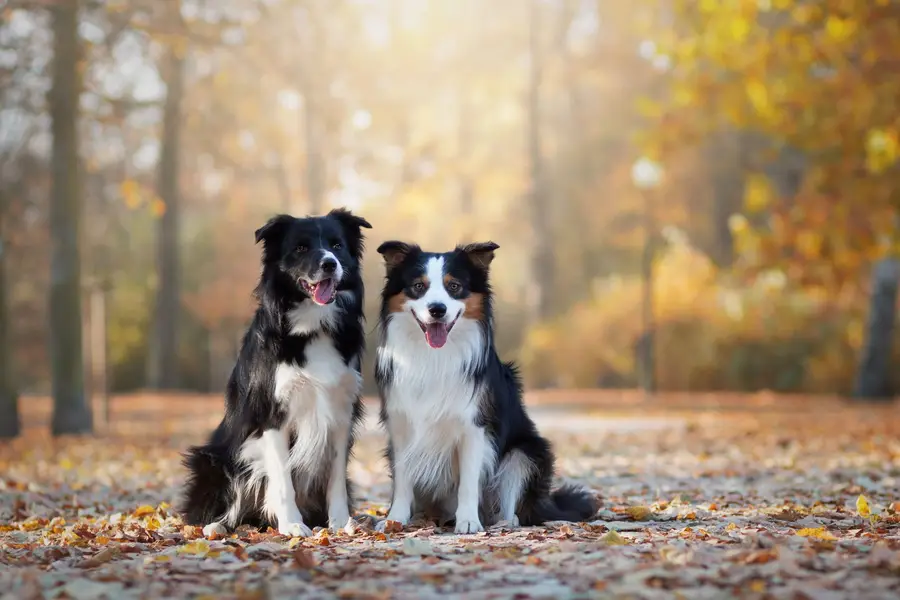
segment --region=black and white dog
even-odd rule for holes
[[[363,311],[364,290],[360,270],[363,242],[362,228],[372,227],[367,221],[341,208],[321,217],[296,218],[288,215],[276,216],[255,232],[256,242],[263,242],[261,279],[255,291],[259,303],[227,386],[225,417],[205,445],[190,448],[184,457],[189,476],[181,507],[185,522],[204,526],[204,534],[221,533],[242,523],[273,527],[286,536],[309,536],[311,526],[327,526],[333,530],[350,527],[350,496],[347,466],[356,424],[361,417],[360,362],[364,346]]]
[[[387,454],[393,481],[392,501],[387,519],[406,524],[414,512],[421,511],[447,521],[455,520],[456,533],[474,533],[499,520],[530,526],[550,520],[583,521],[597,512],[596,498],[587,490],[568,485],[550,492],[555,459],[549,442],[540,436],[523,405],[521,384],[514,365],[501,362],[494,346],[491,290],[488,275],[497,245],[492,242],[473,244],[444,253],[425,252],[417,246],[392,240],[377,248],[385,260],[387,272],[380,317],[381,334],[376,361],[376,378],[382,399],[382,419],[390,436]]]

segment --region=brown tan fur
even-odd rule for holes
[[[474,320],[483,320],[485,315],[484,305],[485,299],[484,294],[478,293],[471,293],[465,300],[465,306],[464,317]]]

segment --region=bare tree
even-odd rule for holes
[[[163,60],[163,75],[167,88],[163,116],[161,149],[157,175],[157,189],[166,209],[160,218],[157,238],[158,248],[158,284],[154,328],[155,340],[151,362],[150,387],[157,389],[175,389],[178,385],[178,323],[180,311],[180,259],[179,254],[180,200],[179,177],[181,110],[184,93],[184,56],[177,48],[171,47]]]
[[[872,294],[867,336],[860,363],[855,391],[855,395],[860,398],[877,399],[888,399],[892,393],[890,379],[891,372],[892,340],[896,319],[896,304],[900,282],[900,260],[890,257],[876,263],[872,278]]]
[[[17,436],[20,430],[20,422],[18,408],[18,393],[13,378],[12,359],[12,352],[9,327],[10,323],[7,303],[6,258],[8,254],[4,232],[4,225],[7,208],[6,191],[0,186],[0,438],[9,438]]]
[[[80,252],[81,195],[79,173],[78,134],[77,130],[81,84],[79,65],[81,53],[78,31],[79,1],[71,0],[51,6],[54,38],[54,53],[52,67],[52,85],[49,97],[52,141],[52,192],[50,214],[50,228],[52,240],[50,296],[50,350],[52,374],[53,409],[52,430],[54,435],[92,432],[92,417],[85,397],[83,367]]]

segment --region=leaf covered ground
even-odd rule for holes
[[[351,473],[360,491],[360,532],[353,536],[324,534],[294,539],[246,528],[222,539],[204,539],[198,528],[184,526],[172,510],[182,479],[179,451],[202,436],[206,421],[195,436],[157,434],[151,419],[129,435],[53,440],[38,430],[0,448],[0,597],[5,598],[411,598],[560,598],[577,597],[654,598],[895,598],[900,590],[900,409],[827,403],[790,410],[775,405],[751,410],[690,411],[646,409],[577,411],[556,406],[533,410],[534,417],[557,448],[559,475],[589,485],[603,501],[600,513],[588,523],[550,523],[543,527],[512,530],[500,526],[478,535],[459,536],[425,522],[384,534],[365,529],[372,515],[384,515],[390,489],[380,451],[385,439],[371,420],[357,447]]]

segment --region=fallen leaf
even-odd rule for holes
[[[93,556],[78,564],[78,568],[94,568],[106,563],[114,559],[117,553],[115,549],[111,547],[107,547],[102,550]]]
[[[411,556],[426,556],[433,555],[434,551],[430,543],[426,540],[418,538],[408,537],[404,539],[402,547],[404,554]]]
[[[295,549],[292,553],[291,552],[294,564],[297,568],[304,569],[310,569],[317,566],[318,562],[313,554],[309,551],[303,548]]]
[[[830,541],[838,539],[830,533],[823,527],[817,528],[804,528],[796,531],[796,535],[809,538]]]
[[[200,556],[202,557],[207,555],[210,551],[210,545],[205,539],[200,539],[183,545],[175,550],[180,554],[184,554]]]
[[[384,533],[397,533],[402,531],[403,527],[401,523],[397,521],[389,520],[385,520]]]
[[[135,510],[132,514],[132,516],[138,518],[146,515],[155,513],[154,507],[147,505],[142,505]]]
[[[866,518],[870,517],[872,513],[867,499],[864,495],[860,494],[856,501],[856,508],[857,512],[861,517]]]
[[[636,521],[643,521],[648,520],[652,512],[648,507],[644,506],[636,506],[632,507],[629,507],[626,512],[630,516]]]
[[[599,540],[607,545],[614,546],[627,545],[628,541],[617,533],[615,530],[610,530],[604,535]]]

